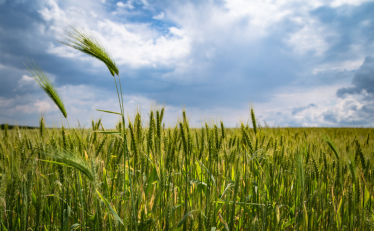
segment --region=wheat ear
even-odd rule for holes
[[[33,61],[29,62],[29,66],[25,65],[29,71],[31,76],[35,78],[35,79],[39,85],[43,90],[54,102],[64,116],[66,118],[67,118],[67,114],[62,100],[58,94],[55,88],[52,84],[48,77],[45,74],[41,68],[37,66],[37,64]]]

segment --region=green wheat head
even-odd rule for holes
[[[74,168],[81,172],[83,174],[87,176],[90,181],[94,181],[95,177],[95,174],[87,161],[83,159],[76,154],[68,151],[68,150],[63,149],[61,150],[53,150],[53,152],[48,154],[47,153],[45,154],[53,159],[53,161],[44,160],[42,161],[48,162],[62,166],[64,166]]]
[[[329,137],[325,136],[324,139],[325,141],[331,149],[335,155],[338,161],[340,159],[340,155],[332,141],[331,141]]]
[[[117,66],[107,51],[101,43],[92,35],[90,31],[84,30],[70,25],[64,30],[65,34],[64,40],[59,42],[80,51],[101,61],[107,66],[111,74],[115,77],[115,74],[119,75],[119,71]]]
[[[67,117],[67,113],[65,109],[64,104],[57,91],[49,79],[40,67],[33,61],[29,62],[29,66],[25,65],[29,71],[30,75],[35,78],[35,79],[39,85],[43,90],[54,102],[66,119]]]
[[[255,116],[254,111],[253,107],[252,109],[251,107],[251,117],[253,126],[253,130],[256,135],[257,133],[257,125]]]

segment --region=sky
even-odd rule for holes
[[[254,108],[257,119],[262,125],[289,127],[301,126],[356,127],[374,127],[374,1],[356,0],[311,1],[289,0],[270,1],[246,0],[80,0],[0,0],[0,123],[37,126],[42,115],[50,126],[59,126],[63,124],[90,127],[91,121],[101,118],[105,127],[113,127],[120,119],[116,116],[99,112],[94,109],[120,111],[113,78],[104,64],[59,42],[68,23],[90,31],[106,48],[118,66],[122,84],[126,115],[131,121],[136,112],[140,110],[146,124],[149,110],[165,106],[165,126],[174,126],[185,110],[192,126],[199,127],[206,122],[223,121],[227,127],[234,127],[250,121],[250,108]],[[37,84],[23,64],[33,59],[45,72],[54,84],[64,103],[68,116],[66,121],[59,110]]]

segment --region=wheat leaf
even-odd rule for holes
[[[108,208],[113,215],[117,221],[118,221],[123,225],[124,225],[123,221],[119,216],[112,206],[110,205],[109,201],[105,198],[103,196],[96,188],[96,191],[99,196]]]
[[[120,115],[124,115],[123,114],[116,112],[109,111],[105,110],[97,109],[95,110],[108,113]]]

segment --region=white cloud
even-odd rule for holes
[[[323,55],[325,51],[330,48],[330,44],[326,41],[328,37],[334,35],[328,29],[310,15],[310,11],[324,5],[324,1],[312,1],[300,3],[298,0],[288,1],[273,1],[267,0],[263,1],[231,0],[224,1],[224,9],[213,5],[205,4],[197,6],[190,4],[182,4],[168,11],[168,17],[179,24],[184,31],[190,36],[192,43],[205,44],[220,47],[227,46],[227,43],[242,43],[253,44],[266,38],[272,33],[277,30],[279,25],[286,20],[295,23],[298,28],[293,27],[294,31],[283,34],[284,38],[279,38],[289,45],[298,55],[304,55],[311,51],[317,56]]]
[[[314,52],[316,56],[320,56],[324,55],[325,51],[330,47],[326,41],[326,37],[332,36],[332,33],[328,31],[327,27],[321,25],[318,21],[308,18],[302,19],[299,23],[302,28],[298,31],[292,34],[287,41],[294,49],[299,54],[303,55],[310,51]]]
[[[47,53],[54,54],[61,57],[70,58],[80,58],[82,57],[79,51],[74,50],[67,46],[63,46],[59,45],[57,46],[53,43],[51,42],[48,44]]]
[[[266,27],[275,22],[279,21],[291,13],[289,9],[283,8],[281,7],[286,3],[283,1],[257,1],[235,0],[225,0],[225,6],[229,11],[229,15],[234,18],[248,17],[251,24],[260,28]]]
[[[97,15],[100,15],[100,18],[105,17],[109,14],[107,13],[101,3],[96,1],[82,0],[83,1],[67,0],[62,1],[54,0],[44,0],[43,5],[40,10],[38,10],[39,13],[45,21],[49,21],[51,23],[50,27],[46,28],[43,27],[42,29],[58,37],[62,36],[62,28],[66,27],[66,22],[85,28],[86,27],[92,27],[96,24],[96,20],[93,20],[93,18],[97,18]]]
[[[23,82],[28,82],[35,81],[34,78],[27,75],[23,75],[20,81]]]
[[[164,12],[161,12],[161,13],[153,17],[153,19],[160,20],[164,18]]]
[[[310,107],[292,116],[292,119],[295,124],[299,124],[303,126],[319,126],[323,125],[328,126],[351,125],[356,126],[360,124],[367,125],[373,125],[373,123],[370,124],[370,121],[363,121],[363,118],[360,112],[363,109],[364,105],[360,99],[356,97],[350,96],[349,97],[342,99],[337,100],[336,104],[330,106],[324,105],[314,107]]]
[[[35,112],[35,108],[31,105],[28,105],[24,104],[22,105],[15,105],[15,106],[11,111],[14,113],[22,113],[31,114]]]
[[[15,99],[7,99],[3,97],[0,97],[0,108],[8,107],[13,104],[14,100]]]
[[[324,26],[309,15],[310,11],[327,3],[323,1],[314,1],[301,3],[297,0],[287,1],[272,1],[268,0],[262,1],[228,0],[224,2],[224,9],[216,5],[204,4],[198,7],[189,3],[181,4],[165,9],[170,19],[179,25],[178,29],[170,26],[168,34],[161,34],[149,25],[142,23],[121,23],[109,20],[109,16],[101,11],[94,13],[102,16],[96,21],[90,16],[76,8],[69,7],[63,10],[53,0],[48,0],[48,6],[39,11],[45,20],[57,20],[61,22],[65,20],[77,21],[84,27],[88,27],[99,34],[118,63],[128,65],[134,68],[167,66],[174,67],[176,71],[184,71],[191,67],[191,63],[196,68],[195,63],[190,61],[195,57],[190,57],[192,49],[198,44],[206,44],[199,48],[199,52],[204,53],[209,60],[216,54],[215,47],[220,49],[229,43],[234,42],[239,43],[244,41],[248,44],[255,43],[272,32],[278,23],[286,19],[297,24],[301,27],[283,39],[297,55],[307,55],[311,52],[318,56],[322,56],[330,47],[327,38],[335,35]],[[78,53],[69,48],[58,45],[49,44],[48,52],[64,57],[77,58]],[[342,66],[346,67],[348,62],[355,62],[356,60],[344,60],[340,63],[336,63],[333,69]],[[118,7],[125,7],[132,8],[132,1],[124,3],[120,1],[116,3]],[[324,70],[329,67],[316,67],[314,73]],[[166,14],[162,12],[154,19],[162,19]],[[351,65],[350,69],[358,65]],[[96,11],[96,6],[91,7]],[[145,6],[150,5],[146,2]]]
[[[338,7],[344,5],[353,5],[357,6],[360,5],[365,2],[369,2],[373,0],[334,0],[331,4],[332,7]]]
[[[23,103],[19,97],[14,97],[16,98],[10,99],[0,98],[0,108],[3,109],[3,108],[7,108],[7,110],[6,111],[2,110],[2,116],[8,115],[12,116],[22,114],[22,113],[31,114],[37,111],[33,104],[28,104],[24,102]]]
[[[94,11],[90,11],[90,14],[93,16],[91,17],[97,18],[98,16]]]
[[[117,6],[120,7],[125,7],[125,4],[122,2],[117,2]]]
[[[125,8],[126,7],[131,10],[132,9],[134,9],[134,6],[133,6],[131,1],[127,1],[127,3],[126,4],[122,2],[117,2],[117,4],[116,5],[121,8]]]
[[[363,99],[368,95],[356,95],[343,98],[338,98],[336,95],[337,90],[341,88],[341,85],[336,85],[332,86],[328,86],[311,89],[287,90],[293,92],[287,93],[276,94],[270,102],[257,104],[256,105],[258,116],[269,124],[275,126],[279,125],[284,126],[351,126],[367,125],[372,126],[374,125],[369,119],[374,111],[374,100],[369,102]],[[281,90],[283,93],[285,90]]]
[[[294,124],[303,124],[308,120],[304,121],[296,120],[292,114],[293,108],[298,107],[304,107],[311,104],[332,106],[336,102],[331,100],[337,100],[336,92],[342,85],[336,85],[334,86],[327,86],[312,89],[308,88],[302,88],[300,87],[296,89],[291,87],[288,88],[278,89],[278,93],[275,93],[268,102],[255,105],[257,110],[258,116],[264,120],[270,125],[276,126],[279,125],[286,126]],[[329,102],[326,102],[326,98],[330,100]]]
[[[63,20],[67,19],[65,12],[58,6],[58,3],[52,0],[47,0],[46,2],[48,6],[41,9],[39,12],[44,19],[44,20],[48,21],[53,20]]]
[[[345,4],[355,5],[359,5],[368,0],[335,0],[334,2],[321,0],[313,1],[285,0],[278,1],[268,0],[255,0],[251,1],[243,0],[225,0],[224,5],[228,12],[221,12],[222,17],[228,22],[233,23],[232,27],[239,22],[244,22],[242,28],[244,36],[254,34],[261,37],[265,37],[275,29],[279,23],[285,20],[293,22],[300,27],[289,34],[284,40],[298,55],[308,55],[312,54],[321,57],[332,45],[332,41],[337,40],[333,38],[340,36],[334,33],[332,29],[327,26],[314,19],[310,12],[320,7],[325,6],[329,7],[331,5],[335,7]],[[361,47],[353,48],[351,49],[362,49]],[[251,33],[244,33],[249,30]],[[217,25],[220,23],[218,19]]]
[[[37,84],[35,79],[34,78],[27,75],[22,75],[21,79],[19,79],[18,83],[18,87],[20,88],[24,86],[28,86],[32,85],[36,86]]]
[[[0,109],[6,108],[4,112],[2,109],[2,116],[11,118],[15,117],[19,117],[21,115],[25,113],[31,115],[37,113],[46,113],[55,112],[59,110],[52,100],[45,95],[43,99],[38,99],[38,97],[34,95],[30,95],[18,96],[18,95],[10,99],[0,97]]]
[[[318,0],[305,2],[301,5],[299,0],[283,0],[279,1],[267,0],[256,0],[252,1],[242,0],[225,0],[225,6],[229,11],[230,17],[239,18],[248,18],[250,24],[261,31],[258,32],[267,34],[267,30],[268,28],[286,18],[293,18],[296,16],[300,17],[300,16],[304,17],[307,13],[309,11],[323,5],[323,1]]]
[[[335,63],[324,63],[315,67],[312,72],[313,74],[317,74],[328,71],[352,71],[356,70],[361,66],[365,59],[365,56],[362,57],[356,60],[348,60]]]
[[[134,68],[139,68],[145,66],[155,67],[164,66],[172,67],[183,63],[183,59],[189,54],[191,39],[184,30],[173,27],[169,28],[170,33],[162,34],[147,24],[131,23],[123,23],[115,22],[105,18],[105,14],[101,12],[95,12],[95,14],[104,15],[104,20],[101,16],[99,21],[92,20],[92,10],[87,9],[90,15],[80,11],[80,9],[72,7],[62,10],[60,6],[52,0],[48,0],[46,6],[42,8],[39,12],[46,21],[53,21],[54,25],[49,29],[49,33],[55,33],[60,40],[62,33],[61,28],[65,27],[65,22],[79,22],[80,28],[88,28],[102,40],[119,65],[123,64],[128,65]],[[51,54],[55,54],[62,57],[86,59],[87,57],[72,49],[60,44],[47,43],[47,52]],[[119,1],[116,5],[132,8],[131,1],[129,1],[125,4]],[[89,59],[94,63],[98,63],[91,58]]]
[[[119,64],[126,64],[136,68],[143,66],[175,66],[180,62],[189,54],[190,48],[190,39],[183,31],[176,28],[170,28],[170,33],[166,35],[161,35],[149,37],[152,32],[150,31],[129,31],[127,27],[132,27],[131,25],[121,24],[107,20],[98,22],[98,29],[99,35],[106,44],[108,44],[108,49]],[[146,30],[148,28],[142,28]]]
[[[56,111],[57,109],[57,107],[52,107],[52,106],[49,102],[45,101],[36,100],[38,101],[34,103],[34,104],[37,109],[39,113],[43,113],[52,111]]]

